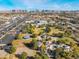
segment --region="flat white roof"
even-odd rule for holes
[[[5,46],[7,44],[0,44],[0,46]]]

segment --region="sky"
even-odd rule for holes
[[[15,10],[20,9],[25,10],[23,9],[29,10],[33,10],[37,9],[41,10],[45,9],[43,10],[79,10],[79,0],[0,0],[0,10],[8,10],[17,9]]]

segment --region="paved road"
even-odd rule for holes
[[[18,17],[14,19],[9,23],[9,24],[5,26],[0,29],[0,34],[4,35],[6,35],[1,33],[6,33],[11,30],[22,22],[25,21],[24,17],[22,18]],[[1,37],[2,37],[2,36],[1,35]]]
[[[0,56],[1,58],[6,56],[8,53],[3,50],[0,50]]]
[[[23,25],[27,19],[26,18],[26,17],[22,19],[21,20],[18,24],[17,26],[13,27],[10,26],[11,29],[7,32],[7,31],[8,30],[4,29],[7,33],[2,37],[0,39],[0,44],[6,44],[11,43],[14,39],[15,37],[12,35],[8,34],[11,30],[15,30],[13,29],[20,30],[18,29],[22,27],[22,23]]]
[[[16,37],[10,34],[7,34],[4,38],[3,37],[1,41],[0,39],[0,44],[6,44],[11,43],[14,39]]]

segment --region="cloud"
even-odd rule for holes
[[[73,7],[71,5],[66,3],[67,4],[54,4],[47,7],[54,10],[69,10]]]
[[[26,9],[49,9],[53,10],[51,9],[56,10],[67,10],[72,8],[71,4],[66,3],[62,4],[54,3],[53,1],[55,0],[52,0],[52,3],[50,2],[51,0],[16,0],[19,1],[21,3],[25,6],[26,6]]]
[[[17,3],[19,3],[23,5],[23,7],[24,5],[26,9],[42,9],[46,6],[47,6],[48,3],[48,0],[17,0]],[[47,4],[46,4],[46,3],[47,3]]]
[[[38,4],[48,2],[48,0],[16,0],[18,1],[29,4],[30,2],[30,4],[33,3],[31,4],[35,3]]]
[[[0,0],[0,10],[5,9],[41,9],[39,10],[44,9],[57,10],[72,10],[70,9],[74,10],[72,9],[78,9],[78,4],[79,6],[78,2],[76,5],[75,1],[73,4],[65,2],[64,4],[63,1],[64,0],[7,0],[3,1],[5,0]],[[74,8],[73,6],[74,4]]]
[[[0,10],[7,10],[7,8],[2,6],[0,6]]]

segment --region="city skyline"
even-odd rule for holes
[[[43,10],[79,10],[79,6],[78,8],[79,4],[79,0],[0,0],[0,10],[9,10],[16,9],[20,9],[25,10],[23,9],[30,10],[35,10],[36,9],[41,10],[45,9]]]

